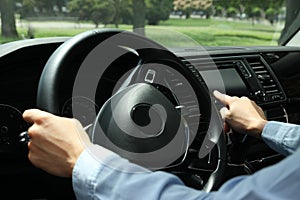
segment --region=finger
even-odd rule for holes
[[[44,111],[42,111],[38,109],[30,109],[25,111],[24,110],[23,116],[24,120],[28,122],[29,123],[34,123],[38,121],[39,119],[43,119],[44,118],[48,115],[49,115],[51,114]]]
[[[250,99],[248,97],[243,96],[239,98],[250,101]]]
[[[42,164],[46,163],[44,159],[41,158],[45,158],[50,157],[44,153],[46,152],[41,148],[35,145],[35,143],[29,142],[28,145],[29,152],[28,153],[28,158],[33,165],[39,168],[43,167],[42,166]]]
[[[218,91],[216,89],[213,93],[213,94],[216,98],[218,100],[225,105],[229,105],[230,104],[237,99],[234,97],[232,97],[228,95],[221,93]]]
[[[226,121],[226,117],[229,115],[229,111],[228,108],[224,107],[223,106],[220,110],[220,112],[222,119]]]
[[[29,137],[30,137],[30,140],[33,141],[37,138],[39,138],[39,134],[41,131],[39,127],[41,126],[34,124],[30,127],[29,127],[27,132]]]
[[[225,133],[229,132],[230,131],[230,127],[225,121],[224,123],[224,129],[223,129]]]

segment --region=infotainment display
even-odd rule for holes
[[[210,91],[217,90],[224,92],[229,95],[240,96],[249,96],[249,92],[244,82],[240,76],[235,68],[227,68],[223,69],[217,69],[219,70],[212,69],[203,71],[199,71],[208,86],[208,87]]]

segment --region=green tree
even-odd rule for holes
[[[31,17],[36,15],[34,11],[35,3],[36,3],[35,0],[24,0],[21,2],[22,6],[18,11],[20,13],[20,17],[22,18]]]
[[[96,27],[97,29],[100,23],[101,23],[105,25],[105,26],[113,21],[115,14],[115,9],[112,4],[108,1],[103,1],[105,2],[97,2],[93,7],[91,11],[90,19],[92,20]]]
[[[206,15],[207,20],[210,16],[212,11],[212,0],[193,0],[192,3],[192,9],[195,11],[205,11]]]
[[[244,13],[245,7],[244,8],[245,4],[250,0],[213,0],[213,3],[214,7],[218,9],[220,15],[220,10],[222,16],[228,16],[232,17],[233,13],[235,15],[239,13],[240,14]],[[252,2],[255,1],[257,0],[252,0]]]
[[[227,10],[227,17],[232,17],[232,18],[236,17],[238,12],[236,8],[234,7],[229,7]]]
[[[13,0],[0,0],[0,4],[1,20],[1,32],[3,37],[8,37],[17,38],[18,36],[15,19],[15,1]]]
[[[128,21],[128,17],[129,18],[132,17],[132,13],[130,5],[130,1],[128,0],[111,0],[111,2],[114,8],[115,12],[115,14],[113,18],[113,22],[116,28],[118,28],[118,25],[124,21]],[[127,19],[125,19],[126,17]]]
[[[70,11],[73,16],[77,16],[79,20],[92,20],[96,27],[101,23],[105,25],[112,22],[114,18],[116,11],[114,6],[111,2],[110,0],[73,0],[69,2],[68,7]]]
[[[272,8],[275,14],[275,15],[279,13],[281,8],[285,1],[286,0],[213,0],[213,3],[214,7],[218,7],[219,11],[221,6],[224,10],[226,10],[231,7],[236,9],[238,10],[240,14],[246,13],[248,17],[252,18],[255,17],[264,17],[266,13],[266,11],[270,8]],[[259,8],[260,12],[256,12],[259,10],[256,8]]]
[[[266,13],[266,20],[267,18],[270,22],[272,26],[274,23],[275,18],[276,20],[276,14],[275,9],[271,8],[269,8],[268,10],[267,8],[265,15]]]
[[[215,16],[216,15],[217,16],[224,17],[226,15],[226,11],[225,8],[219,5],[215,6],[213,6]]]
[[[55,4],[57,7],[60,13],[62,12],[62,7],[65,7],[67,3],[68,0],[55,0],[55,2],[54,0]]]
[[[209,9],[211,8],[212,4],[212,0],[174,0],[174,10],[176,11],[180,11],[184,14],[186,18],[189,18],[193,11],[197,11],[202,10],[206,11],[207,15],[207,18],[209,18],[209,13],[210,15]]]
[[[190,16],[192,12],[192,0],[174,0],[174,10],[177,11],[181,11],[183,15],[187,18],[190,18]]]
[[[39,13],[46,15],[54,15],[54,11],[53,8],[55,1],[51,0],[36,0],[35,2],[35,6],[37,9],[38,7]]]
[[[126,1],[126,5],[121,7],[120,13],[121,23],[128,24],[132,24],[133,18],[133,9],[132,0],[124,0],[122,1]]]
[[[147,6],[146,18],[148,22],[148,24],[152,25],[156,25],[158,24],[160,20],[165,20],[169,19],[169,16],[173,8],[173,0],[146,0],[146,8]]]
[[[67,1],[65,0],[33,0],[35,5],[35,7],[39,9],[40,13],[42,13],[46,15],[54,15],[58,14],[63,11],[61,10],[62,6],[65,6]],[[53,9],[56,8],[57,10]]]
[[[17,0],[22,6],[18,10],[22,18],[40,16],[42,15],[47,16],[52,16],[64,14],[62,8],[63,7],[65,7],[68,1],[69,0]]]

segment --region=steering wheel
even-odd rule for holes
[[[155,170],[164,168],[176,174],[188,173],[193,175],[197,174],[197,170],[209,174],[203,190],[209,191],[217,189],[223,180],[226,163],[226,150],[225,137],[222,133],[222,124],[216,108],[211,102],[211,98],[204,82],[199,73],[191,66],[187,67],[177,56],[161,45],[149,39],[131,32],[109,29],[104,29],[85,32],[75,36],[63,43],[51,56],[45,66],[39,82],[36,107],[60,116],[61,103],[63,95],[61,87],[66,81],[71,81],[73,86],[72,95],[85,96],[96,101],[100,99],[104,103],[99,113],[95,112],[95,121],[90,131],[90,136],[93,142],[115,151],[131,161]],[[127,76],[114,77],[121,80],[115,92],[111,91],[109,99],[103,95],[99,87],[100,77],[109,70],[115,61],[128,54],[134,54],[138,59],[136,66],[125,66],[128,71]],[[201,122],[193,131],[185,117],[188,110],[184,109],[181,97],[182,90],[176,93],[169,83],[178,78],[184,86],[185,93],[190,91],[201,112],[201,118],[197,118],[198,122],[203,121],[210,126],[206,128],[207,135],[200,140],[197,135]],[[191,162],[203,152],[208,152],[215,145],[216,153],[211,155],[216,160],[214,170],[191,169]],[[180,151],[170,159],[157,155],[162,153],[162,148],[169,153],[177,147]],[[203,147],[196,153],[192,146],[196,143]],[[154,164],[145,161],[145,156],[149,156],[150,160],[154,159]],[[135,136],[137,132],[142,134]],[[193,176],[196,180],[199,176]],[[201,178],[197,181],[201,183]]]

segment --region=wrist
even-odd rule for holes
[[[256,138],[261,139],[261,135],[264,128],[267,122],[268,121],[264,119],[260,119],[258,120],[253,120],[253,124],[252,122],[251,124],[247,130],[248,134],[255,137]]]
[[[84,150],[84,148],[80,148],[76,153],[73,154],[75,155],[70,156],[68,163],[69,163],[68,174],[69,177],[72,177],[73,170],[75,166],[78,159]]]

